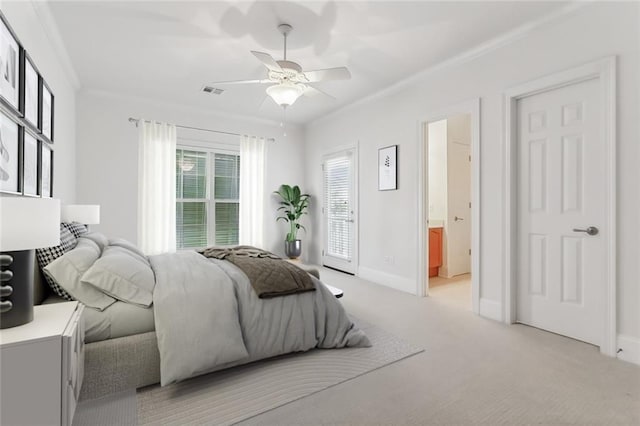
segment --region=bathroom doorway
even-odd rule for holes
[[[478,252],[473,247],[479,247],[478,221],[479,201],[479,175],[476,164],[479,152],[478,130],[479,102],[475,100],[429,119],[423,123],[423,142],[422,205],[424,256],[422,260],[423,294],[474,312],[479,312]]]

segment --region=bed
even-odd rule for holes
[[[128,389],[159,383],[164,385],[198,375],[286,353],[309,350],[314,347],[337,348],[349,346],[368,346],[369,342],[365,335],[354,326],[333,294],[314,276],[309,276],[315,290],[267,299],[258,298],[246,274],[227,260],[211,259],[193,251],[146,258],[153,270],[154,284],[152,301],[141,291],[135,290],[129,301],[112,298],[112,289],[102,294],[91,295],[85,308],[85,374],[80,400],[92,399]],[[63,261],[57,260],[46,265],[46,274],[38,267],[34,296],[36,304],[54,303],[70,299],[70,295],[51,283],[53,266]],[[86,230],[76,229],[76,244],[68,242],[63,254],[76,250],[72,256],[91,245],[89,240],[101,240],[99,259],[106,258],[108,253],[121,252],[122,248],[109,248],[112,241],[101,235],[88,238]],[[61,279],[58,273],[59,284],[75,292],[70,278]],[[61,225],[61,245],[68,236]],[[200,348],[196,351],[180,350],[187,345]],[[76,278],[76,285],[86,286],[88,282],[80,283]],[[217,337],[211,341],[208,332]],[[85,271],[83,277],[87,277],[90,271]]]

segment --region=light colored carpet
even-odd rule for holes
[[[523,325],[506,325],[482,318],[441,297],[420,298],[324,268],[320,274],[327,283],[343,289],[345,293],[341,301],[349,313],[360,319],[383,328],[395,336],[425,348],[423,352],[243,421],[240,425],[367,425],[371,424],[458,425],[474,424],[495,425],[561,425],[640,425],[640,367],[601,355],[594,346]]]
[[[374,345],[370,348],[349,348],[333,350],[315,350],[300,354],[289,355],[203,376],[165,387],[154,386],[138,390],[138,421],[140,425],[232,424],[325,389],[420,352],[419,348],[376,327],[359,324]]]
[[[412,357],[244,421],[240,425],[478,425],[640,425],[640,367],[601,355],[594,346],[523,325],[506,325],[479,317],[455,304],[437,297],[421,298],[323,268],[320,274],[326,282],[344,290],[344,297],[340,299],[348,312],[363,320],[382,327],[396,335],[424,347],[425,351]]]

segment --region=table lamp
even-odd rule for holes
[[[60,244],[60,203],[59,199],[43,198],[15,197],[0,197],[0,330],[28,323],[33,320],[33,294],[35,255],[35,248],[56,246]]]
[[[62,222],[70,223],[75,222],[86,225],[99,224],[100,222],[100,205],[90,205],[68,205],[62,206],[61,215]]]

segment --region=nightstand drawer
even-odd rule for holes
[[[71,319],[63,335],[62,397],[61,416],[61,425],[71,425],[80,393],[84,374],[84,324],[82,320],[82,313],[85,306],[80,304]]]

